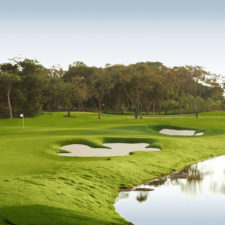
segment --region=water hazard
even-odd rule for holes
[[[130,191],[124,191],[120,192],[115,204],[115,207],[118,213],[127,220],[136,225],[216,225],[225,225],[225,156],[220,156],[187,167],[179,172],[175,172],[169,175],[153,180],[147,182],[141,185],[135,187]]]

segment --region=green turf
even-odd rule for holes
[[[46,113],[34,118],[25,119],[25,128],[22,129],[22,119],[0,119],[0,224],[33,225],[54,225],[59,224],[72,225],[110,225],[129,224],[115,212],[113,205],[118,192],[119,188],[130,186],[183,167],[187,164],[225,153],[225,113],[221,112],[200,114],[200,118],[196,119],[191,115],[151,117],[144,117],[144,119],[134,120],[133,116],[103,115],[103,120],[98,120],[97,115],[93,113],[72,113],[72,118],[64,117],[64,113]],[[132,155],[122,157],[92,158],[74,158],[57,156],[56,152],[60,151],[60,145],[72,143],[80,143],[87,144],[93,147],[103,147],[103,142],[147,142],[151,145],[162,148],[161,152],[137,152]],[[173,127],[190,129],[194,128],[199,131],[203,130],[206,135],[199,137],[170,137],[157,133],[160,127],[168,128]]]

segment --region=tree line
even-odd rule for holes
[[[0,64],[0,117],[7,117],[11,118],[16,117],[21,113],[29,117],[35,116],[42,111],[67,111],[67,116],[70,116],[70,111],[97,111],[100,120],[102,117],[102,112],[122,114],[133,113],[135,118],[139,118],[141,114],[154,114],[195,113],[197,118],[200,111],[223,110],[225,101],[223,95],[224,91],[215,74],[211,74],[198,66],[184,66],[169,68],[159,62],[142,62],[126,66],[124,65],[113,65],[107,64],[104,68],[98,67],[90,67],[79,61],[75,62],[69,66],[68,70],[64,70],[58,66],[54,66],[51,68],[46,68],[37,61],[29,59],[19,60],[14,59],[13,61]]]

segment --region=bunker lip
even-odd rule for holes
[[[198,132],[197,131],[197,134],[195,130],[189,130],[185,129],[181,130],[175,129],[169,129],[165,128],[163,129],[162,129],[158,132],[161,134],[172,136],[201,136],[205,133],[201,132]]]
[[[78,157],[109,157],[120,156],[124,156],[128,155],[133,152],[142,151],[148,152],[153,151],[159,151],[162,149],[156,148],[148,148],[146,147],[150,145],[147,143],[105,143],[104,146],[108,148],[93,148],[86,145],[80,144],[75,144],[67,145],[60,148],[63,150],[69,151],[69,153],[59,153],[57,154],[61,156]]]

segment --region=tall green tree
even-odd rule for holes
[[[95,73],[91,75],[88,81],[88,88],[90,92],[92,98],[96,101],[96,105],[98,110],[98,118],[101,119],[102,119],[102,106],[104,98],[110,91],[110,90],[113,86],[111,77],[109,75],[105,69],[98,69]]]
[[[49,73],[49,71],[36,60],[35,60],[26,59],[22,61],[18,61],[17,63],[19,67],[19,76],[21,77],[20,88],[24,98],[23,97],[24,101],[22,103],[23,112],[28,116],[33,116],[39,113],[43,106],[46,100],[47,100],[45,95],[44,94],[50,80]]]
[[[0,82],[2,83],[3,87],[4,90],[5,88],[7,98],[9,113],[9,117],[12,118],[13,118],[13,114],[11,102],[11,91],[14,85],[20,81],[20,77],[18,75],[18,69],[17,65],[14,65],[10,63],[5,63],[0,66]]]

